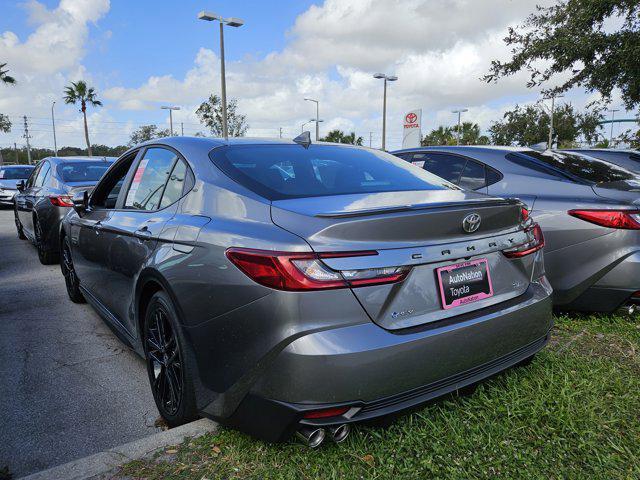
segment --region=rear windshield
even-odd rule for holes
[[[15,180],[28,179],[33,169],[34,168],[17,168],[5,167],[0,169],[0,179],[9,180]]]
[[[67,162],[59,164],[57,168],[58,177],[64,182],[97,182],[111,165],[111,162],[105,161],[81,161],[77,162]]]
[[[575,181],[580,181],[597,184],[628,180],[635,178],[635,174],[619,166],[591,157],[570,153],[526,151],[527,152],[519,152],[517,155],[531,158],[544,165],[560,171],[567,174],[568,178],[574,177]]]
[[[220,169],[237,182],[269,200],[309,197],[396,191],[459,189],[448,182],[387,153],[350,147],[327,145],[312,145],[307,149],[299,145],[239,145],[214,149],[209,156]]]

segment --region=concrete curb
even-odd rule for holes
[[[123,464],[133,460],[141,458],[157,450],[165,447],[179,444],[183,442],[185,437],[196,437],[217,430],[217,423],[207,419],[201,419],[181,426],[154,434],[132,442],[118,446],[108,450],[23,477],[22,480],[46,480],[53,479],[80,480],[87,479],[106,473]]]

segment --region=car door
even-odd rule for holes
[[[145,149],[132,167],[125,182],[126,186],[119,195],[117,207],[108,218],[101,221],[98,235],[103,249],[100,268],[100,280],[93,287],[96,296],[133,337],[136,332],[133,313],[130,309],[134,299],[136,281],[155,249],[166,223],[176,214],[177,204],[173,202],[169,204],[171,188],[167,189],[168,181],[173,177],[172,170],[185,163],[175,151],[167,148],[153,146]]]
[[[37,171],[30,177],[29,182],[23,193],[23,202],[20,219],[24,230],[29,236],[34,237],[33,210],[45,180],[50,172],[50,165],[49,161],[45,160],[38,166]]]
[[[32,222],[31,212],[27,209],[27,196],[39,172],[41,165],[37,165],[34,169],[29,177],[25,182],[23,190],[18,192],[14,198],[18,217],[22,225],[24,230],[32,231],[32,226],[28,225]]]

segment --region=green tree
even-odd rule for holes
[[[11,129],[12,124],[8,116],[0,113],[0,132],[9,133]]]
[[[549,7],[539,7],[519,26],[509,28],[505,43],[512,47],[512,57],[508,62],[492,61],[489,74],[483,76],[484,81],[491,82],[523,70],[528,71],[530,76],[527,86],[531,88],[547,84],[553,80],[560,84],[546,90],[546,94],[565,92],[576,86],[582,86],[588,91],[598,91],[607,101],[615,88],[620,89],[624,103],[629,111],[640,103],[640,2],[636,0],[562,0]],[[611,24],[620,24],[615,30],[611,28]]]
[[[70,86],[65,87],[65,95],[64,99],[66,104],[75,104],[80,103],[81,107],[80,110],[83,114],[85,138],[88,152],[88,156],[92,156],[92,150],[89,138],[86,111],[88,105],[95,107],[102,106],[102,103],[97,99],[97,95],[93,87],[88,87],[86,83],[81,80],[77,82],[72,82]]]
[[[457,145],[457,139],[458,127],[457,124],[451,127],[440,126],[427,134],[420,143],[424,146],[433,145]],[[465,145],[484,145],[489,143],[489,137],[481,134],[479,125],[472,122],[462,122],[460,129],[460,144]]]
[[[492,143],[499,145],[516,145],[527,146],[547,141],[548,137],[550,118],[549,113],[537,105],[529,105],[522,107],[517,104],[514,109],[505,113],[502,121],[495,122],[489,129]],[[602,111],[598,108],[580,113],[575,111],[574,107],[570,104],[564,104],[556,107],[554,114],[554,142],[563,147],[572,145],[581,136],[589,143],[596,141],[598,137],[599,121],[603,119]]]
[[[338,129],[334,129],[329,132],[325,137],[319,139],[319,141],[327,142],[348,144],[357,145],[363,145],[363,137],[358,136],[353,132],[346,134]]]
[[[456,145],[456,140],[455,133],[451,127],[439,126],[438,128],[431,131],[430,133],[426,134],[421,143],[424,146],[435,145],[439,146],[446,145]]]
[[[167,137],[170,136],[170,130],[168,129],[159,130],[157,125],[153,124],[148,125],[144,125],[135,130],[131,133],[129,142],[128,143],[129,146],[133,146],[155,138]]]
[[[1,63],[0,66],[0,81],[5,84],[9,84],[13,85],[17,83],[16,82],[15,78],[9,75],[8,74],[8,69],[4,70],[8,63]]]
[[[222,105],[220,97],[214,94],[209,97],[207,101],[203,102],[195,112],[202,124],[209,128],[213,136],[220,137],[223,135],[222,110]],[[227,116],[228,134],[232,137],[240,137],[245,135],[249,127],[246,122],[246,116],[237,112],[237,99],[232,99],[227,106]]]

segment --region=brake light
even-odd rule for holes
[[[618,229],[631,229],[635,230],[640,229],[640,211],[636,210],[570,210],[567,214],[591,223],[606,227]]]
[[[355,287],[396,282],[403,280],[409,272],[409,267],[387,267],[367,269],[336,271],[330,268],[323,262],[321,258],[353,257],[377,255],[376,251],[364,251],[329,253],[318,254],[314,253],[273,252],[269,251],[239,248],[229,248],[226,252],[227,258],[251,279],[260,284],[274,289],[290,291],[301,291]]]
[[[521,218],[523,222],[529,219],[530,215],[530,213],[529,211],[525,206],[521,207]]]
[[[332,408],[328,408],[326,409],[309,411],[303,414],[303,418],[308,419],[326,418],[331,417],[342,415],[349,411],[349,407],[336,407]]]
[[[52,195],[48,197],[52,205],[60,207],[71,207],[73,206],[72,197],[68,195]]]
[[[544,236],[541,228],[537,223],[534,224],[525,231],[528,237],[528,241],[517,247],[503,251],[504,255],[509,258],[520,258],[540,250],[544,247]]]

